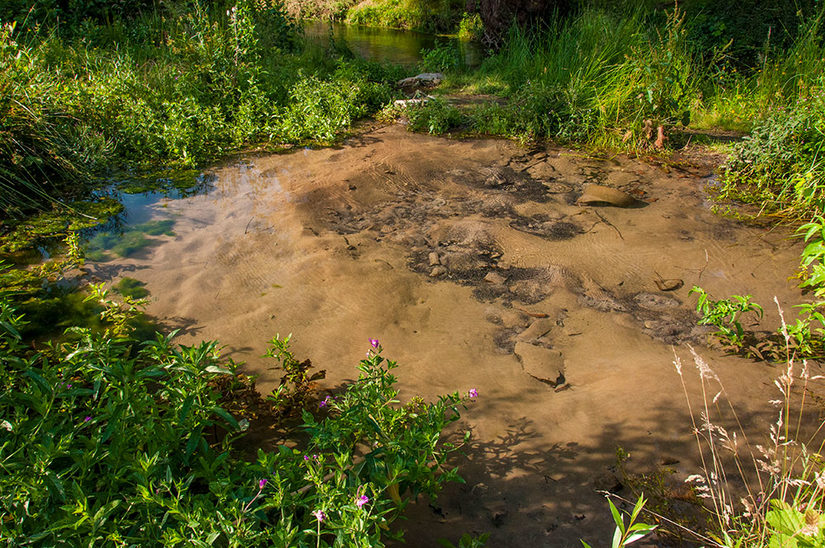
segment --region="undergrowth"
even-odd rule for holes
[[[80,24],[71,35],[47,29],[18,28],[12,22],[0,26],[0,116],[4,129],[0,134],[0,201],[4,216],[14,216],[57,199],[76,196],[88,189],[89,178],[115,168],[146,169],[162,163],[193,167],[244,147],[309,142],[329,143],[340,137],[353,121],[382,107],[395,95],[389,84],[399,77],[398,69],[355,59],[346,60],[301,46],[299,29],[285,14],[279,4],[240,0],[224,12],[200,1],[178,14],[145,13],[131,20],[116,20],[107,24]]]
[[[73,340],[32,349],[19,336],[26,320],[0,298],[0,536],[11,543],[50,546],[157,546],[383,546],[391,523],[398,518],[412,496],[436,496],[444,482],[459,479],[455,470],[446,466],[445,458],[455,447],[440,440],[443,428],[457,419],[462,398],[453,393],[429,404],[416,397],[402,405],[391,372],[397,364],[384,358],[378,341],[372,342],[367,358],[360,361],[358,380],[313,406],[312,385],[295,381],[288,339],[274,339],[272,356],[287,373],[276,397],[264,402],[254,389],[254,380],[237,372],[237,364],[222,358],[216,341],[190,346],[174,345],[173,336],[157,335],[144,343],[136,339],[126,321],[139,303],[126,296],[122,305],[114,302],[98,287],[92,296],[102,304],[106,330],[96,334],[86,328],[72,328]],[[273,450],[260,450],[250,461],[240,449],[245,435],[259,417],[272,416],[300,401],[305,441],[297,448],[280,446]],[[285,392],[302,396],[285,399]]]

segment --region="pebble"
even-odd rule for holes
[[[497,285],[505,284],[506,278],[497,272],[491,271],[484,277],[484,281]]]
[[[442,264],[441,263],[438,254],[435,252],[430,252],[428,256],[429,264],[430,266],[434,266]]]

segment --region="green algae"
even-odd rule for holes
[[[146,297],[149,295],[149,291],[145,287],[145,283],[133,278],[127,277],[123,277],[118,283],[114,285],[114,289],[124,297],[129,297],[133,299],[141,299]]]
[[[42,212],[22,220],[8,220],[0,221],[0,255],[17,262],[19,258],[28,263],[26,257],[34,248],[53,245],[66,238],[69,233],[96,227],[123,211],[123,204],[111,198],[102,198],[97,200],[76,202],[50,211]],[[42,259],[39,253],[38,258]]]
[[[84,251],[86,258],[93,261],[100,262],[111,260],[114,256],[122,258],[129,257],[146,248],[159,243],[158,239],[146,237],[149,236],[175,236],[173,229],[174,220],[153,220],[132,227],[122,232],[108,231],[101,231],[94,235],[88,242]]]

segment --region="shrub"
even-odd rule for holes
[[[462,68],[463,62],[463,58],[457,47],[451,43],[441,43],[430,49],[425,49],[421,50],[421,55],[422,59],[419,65],[421,70],[427,72],[443,72],[455,70]]]
[[[812,211],[821,211],[825,206],[825,195],[822,184],[825,168],[821,157],[825,143],[825,99],[821,86],[809,95],[801,96],[789,106],[776,108],[755,124],[750,135],[735,147],[723,171],[724,186],[719,197],[737,199],[761,204],[767,213],[782,213],[794,216],[806,216]]]
[[[469,14],[465,12],[462,17],[459,23],[458,34],[457,32],[459,38],[465,40],[473,40],[477,41],[481,40],[484,35],[484,26],[479,13]]]
[[[410,106],[406,109],[406,113],[409,120],[408,128],[413,131],[426,131],[431,134],[440,135],[462,124],[464,118],[460,110],[440,99],[434,98],[423,104]]]

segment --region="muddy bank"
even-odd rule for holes
[[[159,203],[151,208],[152,219],[174,219],[174,236],[160,236],[158,245],[129,258],[90,265],[94,275],[110,281],[127,274],[145,283],[152,299],[148,312],[181,329],[183,343],[216,338],[227,345],[225,353],[260,375],[259,388],[268,392],[280,377],[261,356],[273,335],[292,333],[296,354],[327,370],[326,390],[352,379],[369,337],[379,337],[387,355],[401,364],[398,373],[403,396],[432,398],[443,392],[478,388],[479,401],[466,411],[461,427],[473,430],[473,444],[458,461],[468,484],[450,487],[436,511],[423,503],[413,508],[407,525],[409,546],[435,546],[437,538],[457,539],[462,532],[491,532],[490,546],[577,546],[579,538],[606,545],[612,530],[605,501],[593,490],[617,488],[615,466],[617,446],[632,454],[632,465],[644,469],[667,461],[678,479],[699,470],[679,380],[672,365],[674,350],[690,363],[684,344],[703,345],[706,332],[696,327],[690,287],[700,285],[716,296],[748,293],[767,306],[774,295],[789,306],[802,300],[789,278],[798,262],[799,245],[781,232],[741,226],[711,214],[703,188],[709,171],[665,169],[625,158],[596,159],[558,148],[527,151],[510,142],[495,140],[453,141],[413,134],[394,126],[371,131],[336,148],[265,157],[215,171],[215,189],[207,195]],[[716,366],[744,420],[758,432],[771,418],[765,402],[774,397],[774,368],[700,349]],[[629,197],[623,208],[598,200],[580,201],[586,185],[608,187]],[[776,325],[778,315],[766,306],[766,325]]]

